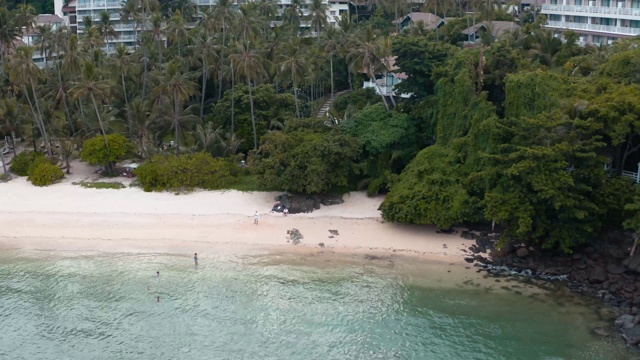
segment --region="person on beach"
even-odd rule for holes
[[[196,252],[194,255],[194,260],[195,266],[198,266],[198,255]]]
[[[259,222],[259,215],[257,211],[255,211],[254,218],[254,223],[256,226]]]
[[[290,211],[286,208],[284,208],[283,212],[284,216],[287,216],[289,212]]]

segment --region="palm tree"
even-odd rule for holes
[[[365,71],[374,82],[377,89],[384,103],[386,110],[389,111],[388,103],[385,96],[379,86],[375,78],[375,74],[385,69],[384,68],[384,58],[383,54],[384,48],[378,39],[377,40],[370,25],[368,26],[362,39],[358,39],[353,45],[352,51],[350,53],[352,68],[356,71]]]
[[[315,30],[317,34],[318,40],[320,37],[321,29],[327,26],[327,12],[328,8],[326,4],[321,0],[311,0],[309,7],[309,12],[310,22],[311,28]]]
[[[11,82],[19,86],[23,94],[27,100],[32,113],[34,117],[34,121],[38,127],[43,137],[47,153],[51,156],[52,152],[44,120],[40,106],[41,100],[37,94],[37,90],[42,74],[41,70],[37,67],[33,61],[33,57],[34,49],[30,47],[22,46],[17,48],[9,63],[10,72],[9,75]]]
[[[200,94],[200,120],[202,121],[204,117],[204,108],[207,85],[207,81],[209,80],[211,72],[217,59],[216,45],[210,40],[207,29],[202,29],[196,34],[196,38],[192,47],[194,55],[194,59],[202,68],[202,75],[201,73],[202,82]]]
[[[224,66],[225,55],[224,48],[227,44],[227,37],[226,36],[228,31],[234,24],[237,17],[237,13],[234,8],[234,2],[231,0],[219,0],[212,8],[215,15],[214,17],[216,25],[221,29],[222,33],[221,54],[220,53],[221,65]],[[221,70],[218,74],[219,85],[218,88],[218,100],[220,100],[222,96],[222,84],[223,78]]]
[[[133,139],[133,125],[130,113],[129,112],[129,104],[128,93],[125,78],[132,71],[133,61],[127,49],[123,44],[119,44],[116,48],[114,55],[110,59],[112,64],[117,69],[116,73],[120,75],[120,83],[122,87],[122,92],[125,103],[125,107],[130,139]]]
[[[333,27],[329,27],[323,34],[323,36],[320,45],[323,51],[329,55],[330,65],[331,98],[333,101],[334,97],[334,55],[340,50],[339,31]]]
[[[135,44],[137,45],[138,39],[138,34],[139,26],[141,22],[142,16],[139,0],[124,0],[122,3],[122,7],[120,11],[120,22],[127,24],[133,21],[134,23]]]
[[[22,125],[23,116],[22,105],[14,96],[8,96],[0,102],[0,119],[4,119],[4,124],[2,128],[5,132],[9,133],[11,137],[13,151],[13,155],[16,156],[16,133]]]
[[[303,45],[299,37],[294,37],[284,46],[283,51],[278,60],[278,69],[276,78],[279,80],[288,79],[292,81],[294,93],[297,118],[300,118],[299,104],[298,99],[298,82],[301,77],[302,79],[309,69],[309,64],[305,57]]]
[[[8,54],[11,50],[15,49],[14,41],[18,40],[20,37],[19,33],[11,20],[11,16],[9,12],[5,6],[0,9],[0,65],[2,65],[2,68],[0,68],[0,73],[2,73],[5,63],[5,59]]]
[[[160,84],[154,89],[154,93],[172,108],[172,126],[175,130],[176,156],[179,152],[179,135],[182,121],[191,119],[183,117],[183,103],[196,93],[197,85],[192,79],[193,75],[183,70],[183,66],[175,60],[170,62],[166,65],[160,78]]]
[[[41,55],[44,56],[45,62],[45,67],[48,67],[48,61],[51,47],[53,46],[54,36],[53,29],[51,25],[46,24],[44,25],[38,25],[35,30],[37,35],[38,35],[34,43],[34,45],[38,50]]]
[[[305,0],[292,0],[290,6],[284,9],[283,17],[283,21],[289,25],[294,31],[298,31],[301,23],[301,19],[304,15],[302,9],[305,3]]]
[[[250,42],[244,41],[236,43],[235,51],[231,56],[236,72],[236,76],[240,78],[244,77],[249,88],[250,110],[254,139],[254,149],[257,150],[258,146],[256,126],[254,112],[254,106],[252,90],[252,81],[258,81],[266,75],[266,72],[261,54]]]
[[[34,28],[35,24],[36,13],[35,9],[32,5],[25,3],[18,5],[17,9],[13,16],[14,16],[13,22],[19,31],[22,30],[29,34]]]
[[[172,45],[176,45],[178,58],[182,57],[181,47],[182,49],[182,43],[186,42],[188,37],[187,29],[187,25],[184,19],[180,10],[177,10],[168,21],[165,31],[168,39]]]
[[[90,61],[86,61],[84,64],[82,77],[76,82],[74,87],[70,91],[75,99],[89,98],[92,102],[101,132],[105,142],[105,146],[109,148],[108,138],[96,98],[103,100],[107,99],[111,89],[111,83],[107,80],[102,79],[98,69],[95,64]],[[112,168],[107,171],[111,172]]]
[[[108,43],[108,40],[118,38],[119,34],[114,28],[110,18],[110,14],[106,11],[102,11],[100,15],[100,20],[97,26],[98,32],[102,38],[105,43]]]

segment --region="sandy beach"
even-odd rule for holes
[[[205,257],[212,252],[223,252],[249,254],[277,251],[286,252],[344,252],[410,255],[445,262],[463,262],[463,249],[473,243],[456,235],[440,234],[433,227],[400,225],[383,223],[378,208],[384,197],[369,198],[363,193],[352,193],[345,196],[344,204],[324,207],[309,214],[284,215],[270,212],[278,193],[225,191],[200,191],[178,195],[171,193],[145,193],[140,188],[110,189],[84,189],[73,182],[94,180],[93,167],[77,162],[73,166],[73,174],[58,184],[42,188],[33,186],[23,178],[16,178],[7,183],[0,184],[0,248],[10,249],[66,250],[123,252],[198,253]],[[304,237],[298,246],[288,242],[287,230],[297,228]],[[259,225],[253,225],[253,214],[256,210],[260,213]],[[109,181],[128,183],[129,179],[117,178]],[[329,230],[337,230],[339,235],[331,237]]]

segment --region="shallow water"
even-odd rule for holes
[[[152,254],[91,254],[11,251],[0,254],[0,359],[391,359],[636,359],[615,339],[599,339],[589,333],[590,327],[603,324],[589,305],[572,296],[542,293],[518,284],[514,290],[510,284],[482,278],[469,269],[464,276],[447,273],[446,267],[423,267],[419,264],[351,261],[292,261],[286,256],[200,258],[200,267],[195,270],[190,257]]]

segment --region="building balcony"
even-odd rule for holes
[[[544,4],[542,7],[542,13],[547,14],[556,14],[563,15],[582,16],[603,17],[635,20],[640,20],[640,8],[607,7],[584,6],[572,5],[560,5]]]
[[[85,1],[79,0],[76,6],[76,11],[82,9],[105,9],[114,8],[118,9],[122,8],[122,1],[104,0],[92,0],[94,1],[89,0]]]
[[[623,27],[615,26],[592,24],[584,23],[580,23],[557,21],[548,21],[546,27],[551,28],[568,29],[573,30],[577,32],[583,31],[587,31],[606,34],[621,36],[635,36],[640,35],[640,28]]]

